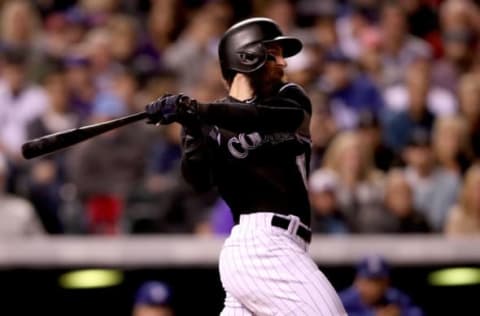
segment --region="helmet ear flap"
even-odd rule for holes
[[[240,72],[249,73],[257,70],[265,64],[267,57],[266,49],[262,43],[258,43],[247,46],[237,52],[237,56],[239,64],[236,70]]]
[[[260,56],[257,55],[249,52],[239,52],[238,54],[240,62],[244,65],[249,66],[257,64],[259,62]]]

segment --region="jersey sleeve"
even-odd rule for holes
[[[182,145],[183,151],[181,165],[182,176],[196,191],[205,192],[213,187],[213,182],[211,168],[209,161],[211,161],[211,154],[208,147],[206,138],[204,136],[200,131],[192,131],[185,127],[182,132]]]
[[[200,120],[206,124],[213,125],[235,131],[252,131],[256,130],[267,131],[277,131],[292,132],[298,129],[310,115],[311,111],[311,104],[309,99],[303,90],[296,84],[289,83],[282,86],[276,94],[258,102],[246,103],[228,100],[207,104],[200,104],[199,111]]]
[[[285,83],[279,90],[278,96],[296,103],[298,107],[304,110],[307,114],[311,115],[312,111],[312,107],[311,102],[305,91],[302,87],[297,84],[293,83]]]

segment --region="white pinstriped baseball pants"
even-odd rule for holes
[[[308,244],[295,234],[299,224],[303,225],[296,216],[290,216],[292,220],[288,230],[272,226],[271,221],[274,213],[256,213],[245,215],[241,215],[239,224],[234,227],[230,236],[226,241],[221,252],[219,265],[221,281],[226,292],[225,307],[219,316],[294,316],[298,315],[307,316],[343,316],[347,315],[339,298],[333,287],[308,254],[307,250]]]

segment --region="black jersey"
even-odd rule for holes
[[[182,171],[186,180],[199,189],[206,189],[216,185],[220,194],[232,210],[235,223],[241,214],[260,212],[271,212],[298,215],[305,224],[310,224],[310,208],[307,190],[307,181],[310,156],[310,136],[308,130],[311,112],[311,104],[303,89],[293,83],[287,83],[280,86],[275,94],[268,98],[241,102],[230,97],[208,105],[203,105],[200,111],[201,128],[193,130],[186,128],[183,139],[184,154],[182,160]]]

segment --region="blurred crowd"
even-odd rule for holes
[[[312,205],[312,228],[315,233],[332,234],[369,233],[432,233],[465,234],[480,233],[480,1],[468,0],[296,0],[231,0],[68,0],[0,1],[0,235],[11,236],[46,234],[116,234],[169,233],[227,234],[233,223],[227,207],[216,192],[196,193],[180,178],[180,126],[175,124],[159,127],[138,123],[118,129],[56,154],[28,161],[21,158],[21,145],[26,140],[139,111],[150,101],[166,93],[184,93],[205,103],[226,95],[217,59],[217,45],[222,33],[233,23],[248,16],[265,16],[274,19],[285,33],[301,38],[305,46],[301,53],[287,60],[287,79],[303,86],[311,98],[313,107],[311,127],[313,150],[309,188]]]

